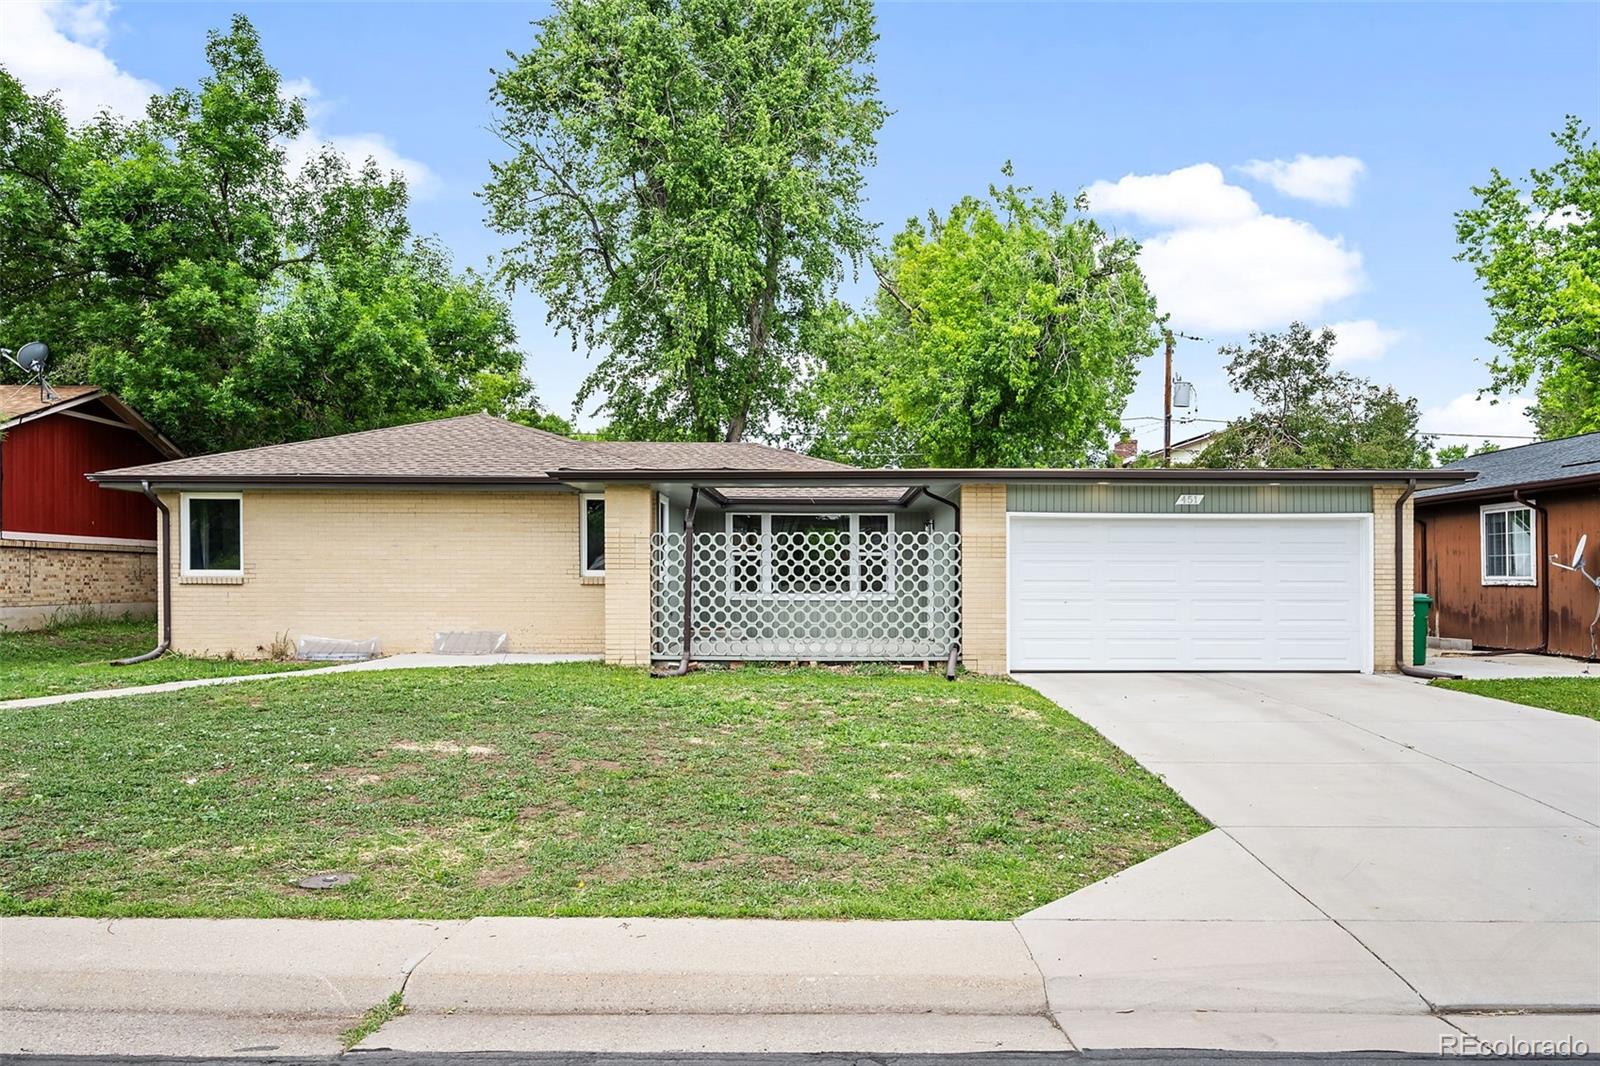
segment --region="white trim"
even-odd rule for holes
[[[64,416],[104,424],[130,432],[139,433],[138,428],[123,421],[106,418],[101,416],[88,414],[74,410],[57,411]]]
[[[1511,501],[1480,505],[1480,538],[1479,542],[1480,560],[1480,579],[1482,587],[1536,587],[1538,583],[1538,514],[1536,508],[1524,503]],[[1529,515],[1529,574],[1525,576],[1492,576],[1487,573],[1487,540],[1486,517],[1489,513],[1506,513],[1524,511]]]
[[[69,535],[46,533],[34,533],[12,530],[0,531],[0,539],[9,540],[26,540],[47,543],[75,544],[117,547],[155,547],[158,542],[154,539],[104,537],[88,535]]]
[[[757,592],[739,592],[733,587],[738,573],[737,558],[729,557],[727,594],[734,599],[785,600],[893,599],[896,594],[897,572],[896,512],[878,509],[846,510],[763,511],[730,507],[725,513],[725,529],[732,553],[733,519],[737,517],[760,517],[762,554]],[[775,515],[783,517],[846,517],[849,521],[848,531],[853,547],[859,547],[860,518],[864,516],[884,516],[887,521],[886,537],[888,556],[884,577],[885,587],[881,592],[860,592],[860,551],[851,551],[849,591],[834,593],[801,593],[772,591],[772,519]]]
[[[180,494],[180,577],[233,577],[242,578],[244,574],[244,530],[242,492],[194,492]],[[191,569],[189,565],[190,503],[191,499],[229,499],[239,502],[239,550],[240,564],[238,568],[229,570],[205,569]]]
[[[1005,630],[1005,658],[1008,672],[1013,669],[1012,642],[1013,628],[1011,614],[1012,527],[1014,519],[1108,519],[1127,520],[1174,519],[1184,521],[1227,520],[1271,520],[1275,521],[1354,520],[1361,522],[1364,529],[1363,546],[1363,569],[1368,576],[1368,595],[1363,597],[1361,673],[1372,674],[1375,668],[1375,627],[1376,595],[1374,515],[1370,512],[1184,514],[1160,513],[1046,512],[1007,512],[1004,562]]]
[[[599,501],[602,506],[602,515],[604,520],[605,497],[603,493],[589,493],[579,493],[579,511],[580,555],[579,562],[580,578],[603,578],[607,574],[604,568],[596,570],[588,567],[589,550],[587,513],[589,501]],[[604,543],[602,542],[601,557],[604,561]]]
[[[657,528],[656,532],[663,533],[669,532],[670,520],[670,497],[664,492],[655,493],[657,509]]]

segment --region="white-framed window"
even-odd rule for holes
[[[182,493],[180,518],[181,540],[180,575],[196,577],[240,577],[243,573],[242,530],[242,493]]]
[[[586,494],[579,495],[580,515],[580,568],[582,577],[603,577],[605,573],[605,506],[603,494]]]
[[[791,599],[856,597],[887,598],[894,594],[895,566],[895,516],[888,513],[805,514],[762,512],[728,512],[725,522],[730,544],[729,593],[736,598],[763,597]]]
[[[1531,586],[1537,583],[1535,564],[1536,513],[1532,507],[1518,503],[1486,504],[1480,508],[1482,585],[1516,585]]]

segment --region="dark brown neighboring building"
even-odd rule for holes
[[[1590,574],[1600,572],[1600,432],[1475,455],[1451,466],[1478,470],[1478,478],[1460,485],[1421,491],[1415,496],[1415,589],[1435,598],[1428,631],[1443,638],[1470,638],[1475,647],[1542,652],[1583,657],[1591,655],[1590,625],[1596,614],[1597,590],[1589,581],[1550,564],[1551,553],[1568,563],[1581,536],[1588,536],[1587,561]]]

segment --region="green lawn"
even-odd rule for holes
[[[1432,683],[1438,686],[1593,719],[1600,720],[1600,677],[1564,677],[1552,678],[1485,680],[1437,680]]]
[[[158,638],[156,623],[150,620],[92,620],[60,625],[41,631],[0,631],[0,700],[218,676],[291,670],[326,664],[276,661],[209,659],[169,655],[150,662],[121,667],[109,665],[112,659],[134,656],[150,650]]]
[[[1087,727],[1029,689],[1008,681],[898,672],[748,669],[651,680],[644,672],[586,663],[317,676],[0,713],[0,912],[55,915],[461,917],[479,914],[962,918],[1007,919],[1197,835],[1207,827],[1174,793]],[[303,876],[333,869],[359,875],[351,885],[318,893],[294,887]]]

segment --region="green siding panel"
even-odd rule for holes
[[[1302,485],[1259,485],[1190,483],[1101,485],[1092,483],[1058,483],[1015,484],[1008,486],[1007,510],[1011,512],[1138,514],[1230,514],[1287,513],[1295,514],[1370,513],[1372,509],[1371,486],[1355,484]],[[1179,495],[1200,494],[1204,498],[1198,506],[1177,506]]]

